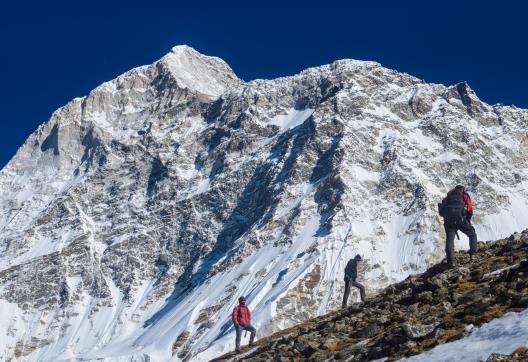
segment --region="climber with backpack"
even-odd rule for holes
[[[453,267],[454,242],[455,234],[458,238],[458,231],[462,232],[469,237],[470,251],[470,259],[477,253],[477,235],[475,229],[470,222],[473,215],[473,207],[469,196],[463,186],[459,185],[448,192],[446,196],[438,206],[439,215],[444,218],[444,225],[446,236],[446,256],[448,267]]]
[[[358,253],[355,257],[349,260],[345,268],[345,274],[344,278],[345,284],[345,288],[342,305],[342,308],[345,308],[347,305],[348,298],[350,291],[350,285],[357,287],[360,291],[361,301],[364,302],[366,298],[365,295],[365,290],[364,286],[356,281],[357,277],[357,265],[362,259]]]
[[[241,335],[243,330],[250,332],[250,337],[249,346],[253,345],[256,332],[256,330],[251,324],[251,313],[249,309],[245,304],[246,300],[244,296],[241,296],[238,301],[239,301],[239,305],[234,308],[232,315],[232,320],[235,327],[236,333],[236,339],[235,350],[237,353],[240,352],[240,347]]]

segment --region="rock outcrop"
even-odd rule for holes
[[[521,362],[528,361],[528,348],[526,347],[521,347],[509,355],[497,354],[493,354],[485,361],[488,362]]]

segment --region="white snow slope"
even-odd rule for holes
[[[475,225],[481,240],[496,239],[528,227],[528,131],[528,111],[508,106],[483,104],[465,82],[449,87],[429,83],[371,62],[345,60],[304,71],[292,77],[242,82],[222,59],[205,56],[188,47],[180,45],[154,64],[136,68],[94,89],[88,96],[75,99],[57,111],[31,135],[0,175],[0,358],[33,361],[89,360],[167,361],[184,359],[205,360],[234,348],[234,334],[229,316],[240,295],[246,295],[260,337],[339,307],[344,267],[357,252],[365,258],[359,274],[369,294],[443,259],[443,231],[435,207],[447,190],[458,183],[466,184],[475,204]],[[457,247],[467,248],[467,239],[463,236]]]
[[[528,309],[520,313],[508,313],[501,317],[481,326],[480,328],[473,330],[469,336],[459,340],[441,345],[421,354],[399,360],[402,362],[417,362],[421,361],[436,362],[458,362],[485,361],[492,353],[496,353],[509,355],[518,348],[528,346]]]

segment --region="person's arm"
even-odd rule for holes
[[[441,202],[437,204],[437,206],[438,212],[441,217],[444,217],[444,207],[446,199],[445,197]]]
[[[247,308],[248,315],[249,319],[249,323],[251,323],[251,312],[249,308]]]
[[[234,327],[238,327],[239,323],[238,325],[238,316],[239,310],[238,312],[238,307],[235,307],[232,314],[232,318],[233,324],[236,326]]]
[[[345,268],[345,276],[348,276],[350,274],[351,270],[353,267],[353,259],[350,259],[347,264]]]

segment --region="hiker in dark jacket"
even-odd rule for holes
[[[477,235],[475,230],[471,223],[471,219],[473,215],[473,208],[470,197],[466,192],[464,186],[457,185],[454,189],[450,190],[447,195],[438,206],[440,215],[444,220],[444,225],[446,236],[446,257],[448,265],[451,267],[453,266],[454,242],[455,236],[459,230],[469,237],[470,249],[470,257],[477,253]]]
[[[361,257],[358,253],[354,258],[349,260],[345,268],[345,274],[344,278],[345,284],[345,288],[342,305],[342,308],[345,308],[347,306],[347,302],[350,291],[350,285],[357,287],[360,291],[361,300],[364,302],[366,298],[365,297],[365,290],[364,286],[356,281],[357,277],[357,265],[361,258]]]
[[[250,331],[250,338],[249,345],[253,345],[256,332],[256,330],[251,324],[251,313],[249,309],[245,304],[245,297],[241,296],[239,299],[239,305],[234,308],[232,315],[232,320],[236,330],[236,352],[240,352],[240,347],[241,335],[243,330]]]

